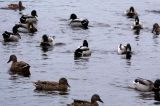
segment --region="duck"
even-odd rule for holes
[[[63,77],[59,79],[59,82],[47,81],[43,81],[37,80],[39,81],[33,82],[33,83],[36,89],[36,90],[51,91],[64,91],[64,92],[68,90],[68,86],[69,88],[70,86],[68,83],[67,79]]]
[[[54,38],[56,37],[52,36],[49,36],[45,34],[42,36],[42,39],[40,45],[41,46],[53,46],[54,44]]]
[[[143,29],[143,25],[139,22],[139,19],[137,15],[135,18],[135,20],[132,26],[130,27],[134,30],[135,34],[139,34],[140,30]]]
[[[22,23],[21,23],[14,25],[18,27],[18,32],[25,33],[33,33],[37,32],[37,29],[32,22],[29,22],[24,24]]]
[[[69,25],[72,27],[81,27],[85,29],[88,29],[88,25],[89,23],[88,19],[80,19],[76,17],[78,16],[74,13],[73,12],[70,16],[70,20]]]
[[[130,87],[136,90],[144,92],[157,91],[159,91],[160,89],[160,79],[156,79],[155,82],[153,82],[150,80],[142,78],[138,78],[136,79],[132,82],[134,83],[129,86]]]
[[[103,102],[98,94],[94,94],[91,98],[91,101],[87,101],[74,99],[73,103],[69,104],[66,105],[68,106],[98,106],[100,105],[96,102],[98,101],[102,103],[103,103]]]
[[[127,59],[131,59],[132,56],[131,53],[132,55],[131,46],[129,43],[125,45],[119,44],[118,46],[118,50],[117,50],[119,55],[121,55],[125,54],[125,58]]]
[[[31,15],[23,15],[21,16],[20,21],[25,21],[26,23],[28,22],[31,23],[29,22],[35,23],[39,20],[35,17],[38,17],[37,12],[36,10],[32,10],[31,13]]]
[[[13,10],[17,10],[21,11],[25,9],[26,8],[22,5],[22,1],[19,1],[18,4],[10,4],[6,7],[0,8],[3,9],[8,9]]]
[[[91,55],[91,51],[89,47],[88,46],[88,42],[89,41],[85,40],[83,41],[83,45],[79,47],[79,48],[75,50],[74,55],[76,57],[89,56]]]
[[[5,31],[2,35],[5,42],[15,42],[20,41],[18,40],[22,38],[21,37],[17,30],[19,29],[15,26],[16,27],[13,27],[12,31],[14,32],[11,32]]]
[[[160,27],[158,23],[155,23],[153,26],[152,33],[156,35],[159,35],[160,33]]]
[[[125,13],[128,18],[133,18],[138,15],[135,11],[134,7],[132,5]]]
[[[14,74],[18,74],[24,76],[25,77],[29,77],[31,75],[30,70],[30,65],[27,63],[23,61],[17,61],[17,59],[16,55],[12,54],[13,55],[10,55],[9,61],[6,63],[10,63],[12,60],[11,68],[10,66],[10,71]]]

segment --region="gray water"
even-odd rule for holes
[[[23,3],[26,7],[22,14],[30,14],[30,11],[34,9],[37,10],[38,18],[37,28],[38,32],[33,35],[20,33],[22,38],[18,43],[4,43],[1,35],[0,40],[0,97],[1,95],[0,102],[1,106],[65,106],[73,101],[74,97],[76,99],[90,100],[91,96],[96,93],[99,94],[104,103],[98,103],[102,106],[154,106],[158,103],[154,99],[153,94],[139,92],[128,88],[128,86],[135,78],[140,77],[148,79],[153,81],[160,77],[159,68],[160,70],[160,40],[159,36],[154,36],[151,32],[152,26],[155,22],[160,23],[160,0],[83,0],[23,0]],[[55,92],[36,92],[32,82],[38,80],[58,81],[62,77],[66,77],[71,87],[65,96]],[[19,76],[17,77],[10,75],[8,72],[10,66],[7,62],[11,54],[16,54],[19,60],[23,60],[31,65],[31,77],[27,78]],[[0,9],[0,32],[1,34],[6,30],[10,31],[14,24],[18,23],[20,16],[19,11],[7,10]],[[135,35],[130,28],[134,20],[128,19],[124,16],[124,11],[131,6],[134,6],[139,15],[140,20],[143,24],[144,28],[140,33],[140,35]],[[71,13],[76,13],[81,18],[86,18],[90,21],[89,25],[89,29],[85,30],[81,29],[72,29],[68,24],[68,20]],[[76,48],[81,45],[84,39],[88,40],[92,52],[92,56],[79,60],[75,60],[73,55]],[[47,34],[55,36],[56,45],[52,50],[45,52],[39,47],[42,34]],[[130,43],[132,47],[133,53],[131,60],[124,59],[119,55],[117,53],[117,47],[120,43],[125,44]],[[0,7],[3,7],[12,2],[18,3],[18,0],[0,0]]]

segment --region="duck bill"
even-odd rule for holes
[[[7,62],[8,64],[11,60],[10,58],[9,61]]]
[[[102,103],[105,103],[100,99],[98,100]]]
[[[67,86],[70,87],[70,86],[67,82]]]

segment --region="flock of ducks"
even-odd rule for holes
[[[36,27],[35,27],[38,20],[37,18],[38,16],[36,10],[32,10],[34,11],[31,11],[31,15],[22,15],[19,23],[15,24],[12,29],[12,32],[6,31],[2,34],[5,43],[6,42],[17,42],[21,37],[19,33],[34,33],[37,31]],[[37,81],[33,82],[33,86],[34,85],[36,90],[53,91],[61,91],[66,92],[70,86],[66,78],[60,78],[58,82],[44,81]],[[29,77],[31,74],[30,69],[30,65],[27,63],[23,61],[18,61],[16,55],[15,56],[14,54],[9,57],[9,61],[6,63],[12,62],[10,69],[10,70],[13,74],[17,74],[21,75],[25,77]],[[158,79],[154,82],[151,81],[146,79],[141,78],[137,78],[130,87],[140,91],[150,91],[159,92],[160,88],[160,80]],[[97,102],[98,101],[103,103],[103,102],[98,94],[95,94],[91,97],[91,101],[75,100],[70,104],[67,105],[69,106],[99,106]],[[134,18],[135,20],[133,24],[132,29],[138,34],[143,27],[141,23],[139,21],[138,14],[135,12],[134,7],[131,7],[126,11],[125,15],[129,18]],[[86,19],[81,19],[77,18],[76,14],[71,14],[69,22],[70,27],[80,27],[86,29],[88,28],[89,21]],[[89,56],[91,55],[91,51],[88,45],[88,44],[87,40],[84,40],[82,46],[81,46],[75,50],[74,55],[77,58],[85,56]],[[131,57],[132,51],[131,46],[129,43],[125,45],[120,44],[119,43],[117,52],[121,55],[125,55],[126,60],[127,59],[131,59],[132,55]],[[49,36],[45,34],[44,34],[40,43],[40,47],[46,48],[54,46],[55,42],[54,43],[55,37],[53,36]],[[2,9],[9,9],[18,10],[20,11],[26,8],[23,6],[21,1],[20,0],[18,4],[11,4],[4,8]],[[152,34],[153,33],[157,35],[160,33],[160,27],[156,22],[153,26]]]

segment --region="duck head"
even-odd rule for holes
[[[42,38],[44,42],[48,42],[48,37],[45,33],[42,37]]]
[[[131,53],[131,45],[128,43],[126,46],[126,51],[130,51]]]
[[[88,47],[88,43],[87,40],[84,40],[83,42],[83,46],[84,46]]]
[[[8,62],[6,63],[12,62],[10,61],[17,62],[17,58],[16,55],[11,55]]]
[[[31,15],[33,16],[37,16],[38,17],[36,10],[32,10]]]
[[[91,98],[91,103],[93,103],[97,101],[102,102],[103,104],[103,102],[98,94],[94,94]]]
[[[139,24],[139,17],[137,16],[135,16],[135,22],[138,22]]]
[[[158,23],[155,23],[153,26],[152,33],[154,33],[155,32],[158,36],[159,32],[155,31],[158,29],[156,28],[160,28],[159,27]]]
[[[59,84],[66,85],[69,87],[71,86],[69,85],[68,82],[66,78],[61,78],[60,77]]]
[[[10,33],[6,31],[2,34],[2,35],[4,39],[8,39],[10,37]]]
[[[15,35],[16,34],[18,33],[18,29],[20,26],[19,25],[15,25],[12,29],[12,31]]]
[[[77,19],[77,15],[73,13],[70,15],[70,19],[75,20],[73,19]]]
[[[19,1],[18,6],[19,4],[19,10],[20,12],[23,8],[22,1]]]
[[[155,80],[154,84],[154,88],[157,89],[159,89],[160,91],[160,79],[156,79],[158,80]]]
[[[132,5],[129,10],[130,12],[134,12],[134,7]]]

